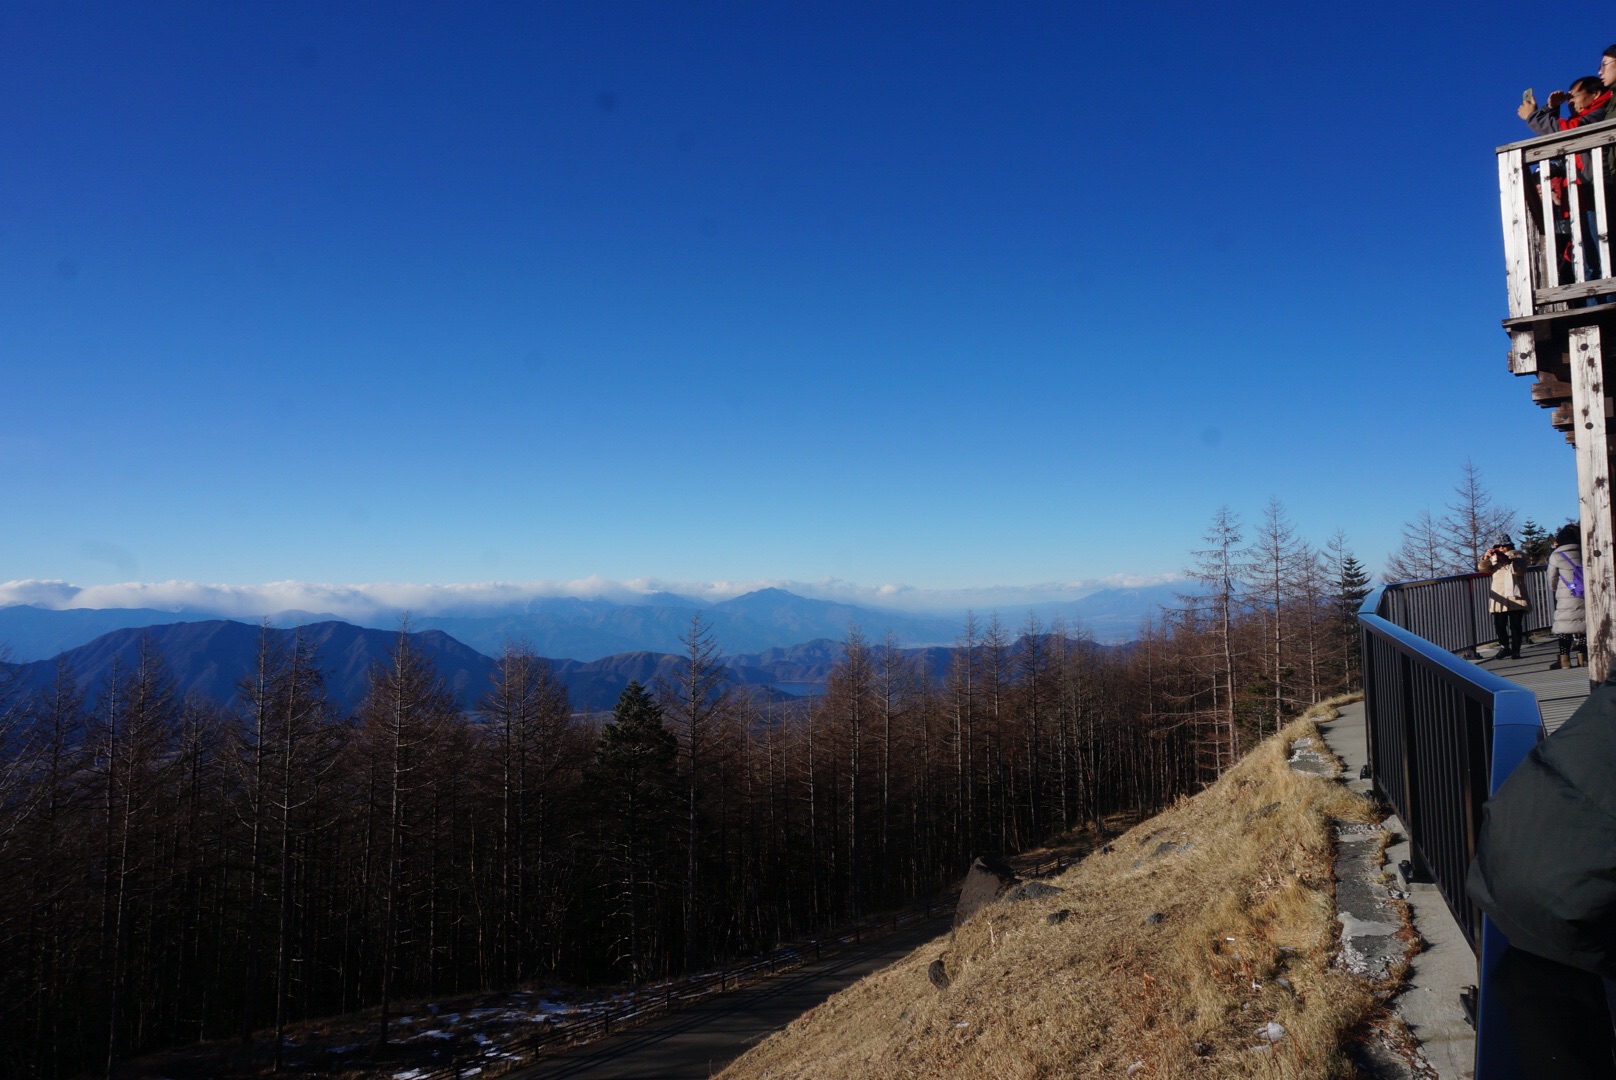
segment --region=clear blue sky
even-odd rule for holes
[[[1593,69],[1616,29],[1519,5],[716,3],[160,4],[51,2],[0,7],[0,580],[447,582],[653,578],[673,582],[791,580],[958,589],[1177,572],[1220,503],[1253,521],[1272,495],[1318,543],[1339,526],[1377,571],[1403,520],[1442,502],[1470,457],[1502,501],[1551,524],[1576,508],[1572,453],[1505,367],[1504,294],[1494,146],[1529,134],[1513,112],[1524,86],[1546,93]]]

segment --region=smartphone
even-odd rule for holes
[[[1529,87],[1522,93],[1522,100],[1523,104],[1534,106],[1536,105],[1534,90]]]

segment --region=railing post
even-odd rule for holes
[[[1471,655],[1475,655],[1480,642],[1480,633],[1477,623],[1477,612],[1479,605],[1475,598],[1472,585],[1478,579],[1468,579],[1467,584],[1467,601],[1466,605],[1470,630],[1470,640],[1469,651]]]
[[[1525,190],[1523,151],[1516,149],[1498,155],[1499,180],[1506,266],[1506,277],[1510,318],[1518,318],[1532,314],[1532,284],[1531,245],[1529,241],[1527,205]]]
[[[1400,653],[1396,659],[1401,716],[1400,733],[1400,762],[1403,807],[1398,808],[1410,841],[1410,852],[1415,876],[1423,878],[1428,877],[1418,842],[1419,831],[1423,824],[1419,819],[1418,800],[1419,781],[1415,761],[1414,729],[1416,704],[1414,698],[1413,659]]]

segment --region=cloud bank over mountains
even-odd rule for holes
[[[616,580],[595,576],[570,581],[490,582],[451,584],[376,583],[334,584],[288,581],[243,585],[215,584],[179,581],[122,583],[81,586],[60,580],[23,579],[0,583],[0,606],[25,604],[53,610],[139,608],[175,612],[196,612],[248,621],[289,611],[327,614],[359,623],[407,612],[422,616],[472,616],[521,611],[541,601],[568,598],[636,604],[666,601],[670,594],[699,604],[721,602],[765,588],[777,588],[808,598],[904,612],[948,613],[968,609],[1014,611],[1045,604],[1077,600],[1108,589],[1147,588],[1175,583],[1181,575],[1166,574],[1154,576],[1118,575],[1103,579],[1034,585],[939,589],[890,584],[870,586],[835,579],[807,582],[785,580],[684,582],[653,578]]]

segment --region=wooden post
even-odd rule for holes
[[[1516,150],[1498,155],[1499,178],[1509,309],[1511,319],[1532,315],[1532,273],[1528,215],[1522,151]]]
[[[1616,544],[1613,539],[1611,472],[1607,435],[1605,376],[1599,327],[1587,326],[1570,330],[1571,376],[1579,501],[1583,538],[1585,597],[1589,650],[1589,677],[1594,684],[1602,683],[1610,674],[1616,635],[1613,608],[1616,603]]]

